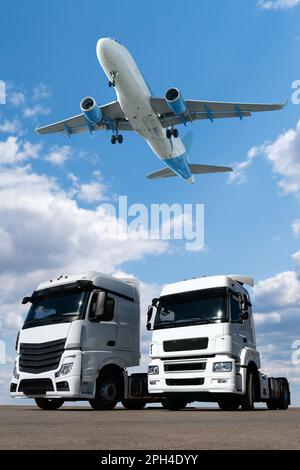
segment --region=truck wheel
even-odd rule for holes
[[[142,400],[136,400],[124,399],[123,401],[122,399],[122,404],[126,409],[131,410],[139,410],[143,409],[146,405],[146,401]]]
[[[282,386],[281,395],[281,397],[279,401],[279,407],[278,405],[279,410],[287,410],[290,403],[289,391],[288,386],[285,381]]]
[[[109,374],[100,374],[100,375],[97,381],[95,398],[88,401],[94,410],[111,410],[115,407],[119,400],[120,394],[120,386],[118,378],[113,375]]]
[[[266,401],[267,406],[269,410],[286,410],[290,404],[290,393],[289,386],[288,382],[286,378],[278,378],[273,380],[281,381],[280,382],[279,396],[276,398],[273,397]],[[275,394],[278,395],[278,393]]]
[[[234,400],[226,401],[227,400],[218,402],[219,408],[223,411],[237,411],[239,408],[241,404],[242,403],[238,400]]]
[[[267,400],[266,403],[269,410],[274,410],[278,409],[278,400]]]
[[[254,409],[255,391],[255,380],[253,372],[250,371],[247,375],[246,384],[246,392],[242,399],[241,403],[241,407],[243,411],[250,411]]]
[[[186,407],[187,403],[184,399],[176,398],[167,398],[163,400],[162,399],[161,405],[162,403],[163,408],[174,411],[178,410],[183,409]]]
[[[42,409],[45,410],[55,410],[59,408],[63,405],[64,401],[63,399],[50,399],[40,398],[36,398],[35,401],[37,406]]]

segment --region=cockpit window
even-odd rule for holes
[[[113,37],[109,38],[110,39],[118,43],[118,44],[122,44],[115,38],[111,38]]]

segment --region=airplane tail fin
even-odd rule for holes
[[[192,175],[199,174],[219,173],[224,172],[229,172],[234,171],[229,167],[219,166],[205,165],[197,164],[193,164],[189,162],[189,155],[193,138],[193,132],[189,131],[182,140],[186,150],[186,155],[188,162],[189,169]],[[152,179],[151,180],[164,178],[178,176],[170,167],[166,167],[158,171],[146,175],[148,179]]]
[[[198,164],[189,164],[189,167],[192,174],[207,174],[211,173],[230,172],[232,171],[232,168],[228,167],[218,166],[204,165]],[[149,174],[147,176],[148,179],[157,179],[169,177],[178,176],[169,168],[164,168],[160,170]]]

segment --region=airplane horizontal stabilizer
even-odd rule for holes
[[[165,168],[160,170],[146,175],[147,178],[150,179],[158,179],[168,177],[178,176],[172,170],[168,168]]]
[[[218,166],[205,165],[197,164],[189,164],[189,167],[192,174],[205,174],[214,173],[225,172],[229,172],[233,171],[232,168],[228,167]]]
[[[189,164],[189,167],[192,174],[207,174],[212,173],[229,172],[233,171],[231,167],[216,166],[196,164]],[[168,168],[164,168],[164,169],[148,174],[147,177],[149,179],[159,179],[161,178],[177,176],[172,170]]]

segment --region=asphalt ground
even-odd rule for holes
[[[65,406],[56,411],[44,411],[32,406],[0,406],[0,450],[24,449],[111,450],[140,450],[233,449],[300,449],[300,408],[291,408],[286,411],[259,409],[248,412],[239,411],[229,412],[211,408],[189,408],[179,411],[169,411],[162,408],[152,407],[137,411],[118,408],[112,411],[93,411],[90,407]]]

